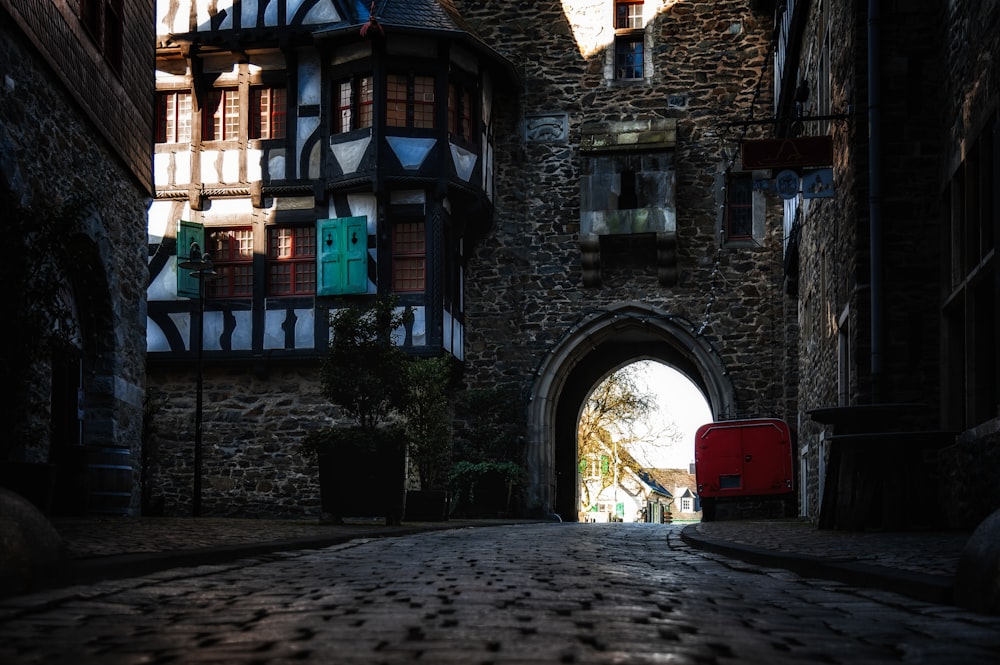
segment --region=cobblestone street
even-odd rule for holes
[[[884,591],[863,590],[828,581],[805,579],[787,571],[750,565],[688,547],[680,538],[680,527],[665,525],[532,524],[458,529],[387,538],[359,539],[325,549],[266,555],[219,565],[168,570],[154,575],[51,590],[0,601],[0,663],[274,663],[306,661],[328,663],[851,663],[994,663],[1000,651],[1000,619],[913,600]]]

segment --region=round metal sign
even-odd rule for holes
[[[796,197],[799,192],[799,177],[798,173],[792,170],[783,170],[776,175],[775,182],[776,192],[784,199],[788,200]]]

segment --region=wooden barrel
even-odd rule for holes
[[[132,498],[133,476],[131,451],[126,448],[95,447],[89,450],[87,468],[88,502],[88,513],[108,515],[129,515]]]

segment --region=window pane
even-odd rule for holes
[[[251,91],[251,104],[249,138],[254,139],[259,139],[266,135],[267,127],[267,117],[269,113],[269,101],[264,89],[256,88]]]
[[[748,238],[752,236],[752,178],[750,174],[733,174],[728,180],[726,192],[727,208],[727,238],[731,239],[740,238]]]
[[[393,228],[393,291],[423,291],[425,282],[425,226],[423,222],[397,223]]]
[[[288,263],[272,263],[269,267],[269,291],[271,295],[287,295],[292,293],[292,283],[291,279],[292,271],[292,264]]]
[[[639,29],[643,28],[642,17],[643,2],[618,2],[616,5],[616,10],[615,29]]]
[[[277,139],[284,138],[285,134],[286,102],[286,92],[284,88],[257,88],[252,91],[250,129],[250,139]]]
[[[471,93],[457,84],[451,84],[449,88],[448,115],[449,131],[456,137],[467,141],[471,140]]]
[[[239,136],[239,101],[237,92],[234,90],[224,90],[225,106],[225,126],[223,140],[236,140]]]
[[[221,107],[223,99],[222,91],[218,90],[211,90],[205,94],[205,103],[203,111],[203,120],[202,139],[206,141],[221,140],[222,136],[222,114]]]
[[[299,294],[310,294],[315,292],[316,286],[316,266],[315,261],[306,262],[299,262],[295,264],[295,292]]]
[[[157,96],[157,116],[156,143],[189,142],[191,137],[191,94],[186,92],[159,92]]]
[[[176,97],[171,93],[157,93],[157,119],[156,142],[161,143],[170,142],[172,136],[175,130]]]
[[[192,118],[192,97],[190,92],[177,93],[176,110],[177,108],[176,121],[177,128],[176,137],[177,142],[191,142]]]
[[[352,119],[352,107],[353,93],[351,80],[339,82],[337,90],[337,104],[335,124],[335,132],[340,133],[350,131]]]
[[[424,288],[424,259],[422,258],[395,258],[393,264],[393,291],[422,291]]]
[[[274,139],[284,138],[286,134],[286,116],[287,118],[286,103],[287,94],[285,88],[274,88],[270,90],[271,97],[270,118],[270,129],[269,138]]]
[[[413,126],[420,128],[434,128],[435,104],[434,81],[433,77],[425,76],[416,76],[414,80]]]
[[[386,110],[386,124],[390,126],[403,127],[407,126],[407,80],[405,76],[397,75],[390,75],[387,79]]]
[[[298,227],[283,227],[269,229],[268,257],[269,295],[275,296],[288,295],[307,295],[315,293],[316,283],[316,274],[315,253],[316,249],[315,230],[311,225]]]
[[[358,83],[359,88],[358,97],[359,102],[358,113],[358,128],[366,128],[371,127],[373,123],[373,79],[371,76],[361,77]]]
[[[636,38],[617,38],[615,47],[616,51],[615,63],[616,79],[639,79],[643,77],[643,41],[641,36]]]

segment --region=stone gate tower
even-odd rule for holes
[[[534,4],[530,13],[509,2],[456,2],[473,29],[517,66],[523,78],[519,105],[504,107],[494,132],[498,138],[496,212],[492,233],[475,250],[469,264],[466,366],[471,380],[487,383],[517,377],[531,396],[526,408],[526,443],[531,475],[528,502],[564,517],[576,515],[576,419],[592,387],[613,371],[639,359],[655,359],[680,370],[702,389],[716,419],[759,416],[785,417],[795,412],[794,387],[786,384],[794,353],[783,303],[782,232],[776,200],[753,188],[754,172],[743,170],[737,154],[740,139],[764,134],[755,119],[771,116],[770,13],[756,14],[747,2],[568,0]]]

